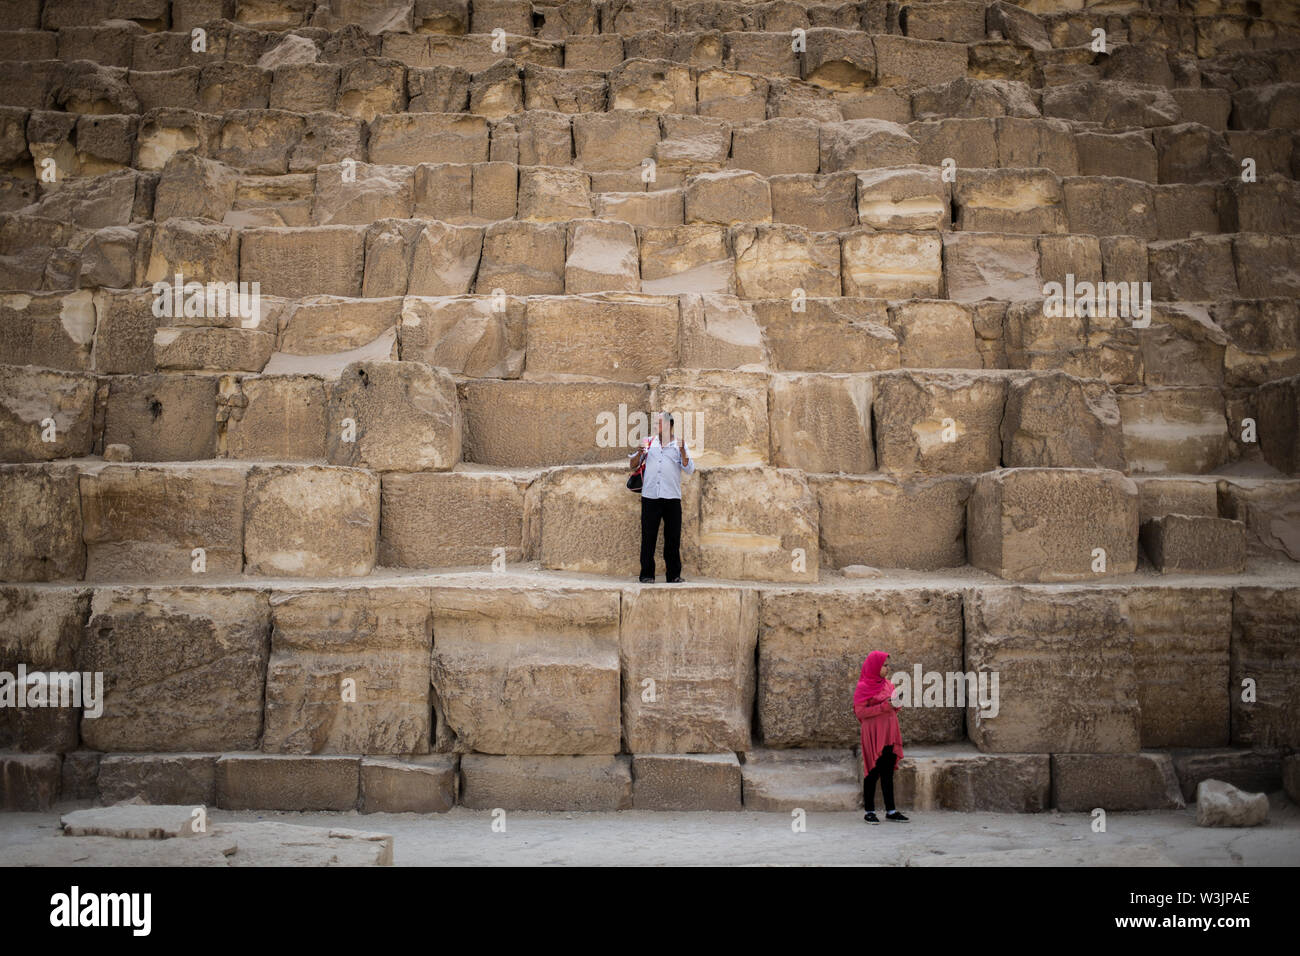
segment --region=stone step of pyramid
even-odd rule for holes
[[[199,576],[364,577],[380,567],[437,570],[536,562],[548,569],[630,577],[636,571],[640,526],[637,496],[627,493],[622,466],[571,466],[541,469],[384,472],[339,465],[295,463],[112,463],[78,459],[66,463],[0,465],[0,486],[15,506],[2,517],[8,540],[0,552],[0,580],[193,581]],[[760,581],[817,581],[820,572],[866,569],[935,570],[969,565],[1017,581],[1086,581],[1135,572],[1142,557],[1163,573],[1242,574],[1251,560],[1296,560],[1297,480],[1167,477],[1139,483],[1117,471],[1099,468],[1014,468],[942,477],[893,475],[841,477],[752,465],[705,468],[684,486],[682,550],[686,575]]]
[[[655,278],[640,271],[662,247],[697,245],[739,257],[743,283],[745,247],[770,235],[797,237],[800,229],[853,236],[856,229],[907,234],[933,230],[1052,237],[1041,244],[1045,253],[1066,245],[1124,236],[1149,244],[1238,232],[1283,235],[1295,233],[1296,180],[1267,172],[1254,184],[1211,173],[1195,181],[1155,183],[1102,174],[1061,176],[1047,168],[971,168],[958,186],[945,183],[941,166],[906,162],[880,165],[822,173],[757,173],[719,151],[718,160],[695,164],[676,173],[673,180],[642,184],[638,173],[591,171],[566,165],[528,166],[507,162],[392,164],[330,163],[311,172],[276,175],[250,174],[191,152],[173,153],[157,175],[124,168],[93,178],[23,186],[14,192],[15,201],[39,187],[39,199],[13,212],[93,232],[129,227],[160,247],[161,262],[143,254],[148,282],[165,278],[166,250],[196,228],[195,218],[219,219],[229,228],[214,234],[258,241],[260,228],[378,224],[360,232],[373,249],[377,240],[417,242],[428,229],[479,252],[503,232],[526,230],[522,223],[568,224],[568,229],[529,227],[539,237],[555,231],[573,269],[599,260],[591,247],[624,246],[632,268],[566,277],[568,285],[584,280],[594,288],[568,288],[572,292],[627,288]],[[1128,214],[1116,215],[1105,203],[1112,194],[1122,194]],[[625,273],[623,286],[597,286]]]
[[[185,806],[203,805],[238,810],[357,809],[363,812],[444,812],[458,804],[489,809],[572,810],[585,801],[590,809],[827,811],[860,809],[862,798],[856,755],[850,750],[754,750],[741,754],[633,754],[623,757],[521,757],[444,754],[408,757],[258,755],[249,753],[122,754],[76,751],[61,758],[56,754],[0,754],[5,780],[4,809],[47,809],[53,802],[98,799],[107,804],[140,800],[149,804]],[[965,743],[910,747],[895,776],[896,806],[909,811],[1088,812],[1101,805],[1113,811],[1173,808],[1193,801],[1198,781],[1228,778],[1247,789],[1272,793],[1282,788],[1284,756],[1280,750],[1250,749],[1147,751],[1131,754],[984,754]],[[461,786],[478,788],[462,801]],[[603,785],[605,796],[593,800],[595,790]]]
[[[245,196],[275,186],[279,192],[309,191],[315,170],[329,200],[367,188],[394,208],[412,201],[398,191],[413,192],[416,208],[426,210],[464,198],[439,195],[437,184],[463,181],[472,165],[479,173],[481,199],[504,200],[489,189],[505,175],[497,163],[519,165],[524,189],[556,180],[564,169],[570,194],[582,187],[594,194],[680,189],[694,176],[738,169],[774,178],[778,210],[812,184],[844,192],[853,177],[833,174],[916,165],[938,168],[1034,170],[1041,190],[1064,177],[1076,202],[1080,200],[1079,176],[1135,179],[1124,187],[1140,198],[1143,183],[1172,185],[1239,180],[1246,158],[1255,181],[1272,176],[1294,179],[1296,169],[1290,129],[1296,107],[1276,125],[1243,130],[1220,130],[1196,121],[1174,122],[1133,117],[1108,127],[1098,122],[1006,114],[997,100],[971,108],[972,116],[941,119],[867,116],[841,120],[782,115],[743,120],[638,108],[575,114],[523,107],[494,119],[448,107],[437,111],[380,113],[366,121],[328,110],[302,112],[252,107],[211,112],[175,105],[80,114],[2,102],[8,210],[78,182],[80,178],[130,170],[196,179],[193,169],[167,170],[175,156],[207,160],[205,185],[214,192],[236,176]],[[978,198],[979,190],[948,169],[938,184],[919,180],[871,185],[921,190],[959,186],[957,198]],[[478,219],[502,218],[489,203],[479,210]],[[538,195],[524,190],[520,202],[538,204]],[[249,137],[248,126],[267,130],[265,137]],[[984,194],[999,178],[984,173]],[[1087,90],[1088,96],[1105,97],[1111,90]]]

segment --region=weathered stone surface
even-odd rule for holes
[[[217,404],[218,376],[155,374],[138,376],[115,376],[109,380],[104,419],[104,443],[129,445],[135,461],[199,461],[214,457],[218,433]]]
[[[1101,469],[1064,469],[1016,468],[985,473],[976,480],[967,511],[967,548],[971,564],[1014,581],[1073,581],[1134,572],[1137,563],[1138,497],[1135,482],[1118,472]]]
[[[692,586],[670,592],[640,587],[623,590],[620,632],[620,654],[623,682],[623,732],[626,748],[633,753],[713,753],[748,750],[750,742],[750,718],[753,711],[755,643],[757,639],[757,596],[751,591]],[[646,696],[647,680],[654,692]]]
[[[363,576],[370,573],[375,563],[379,515],[380,477],[369,472],[351,468],[320,466],[255,466],[249,471],[245,494],[244,549],[247,573],[277,576]]]
[[[530,298],[527,313],[527,365],[524,377],[538,380],[565,381],[597,380],[639,383],[678,365],[678,309],[675,297],[621,293],[575,296]]]
[[[632,577],[639,569],[641,506],[639,496],[626,490],[627,466],[557,468],[536,481],[529,489],[530,511],[535,507],[537,516],[538,558],[543,568]],[[701,472],[682,478],[682,531],[681,544],[682,574],[687,577],[700,572],[699,545]],[[662,527],[656,546],[656,562],[662,564]]]
[[[578,294],[608,291],[640,291],[640,276],[639,255],[635,232],[631,224],[593,219],[582,219],[570,223],[567,255],[565,263],[565,293]]]
[[[437,723],[436,749],[498,754],[616,754],[620,748],[619,687],[619,596],[618,591],[520,588],[478,589],[439,588],[432,599],[435,639],[432,657],[432,681]],[[469,768],[462,763],[468,805],[470,788]]]
[[[327,456],[332,464],[391,471],[450,470],[461,458],[462,419],[454,383],[447,371],[418,362],[360,362],[347,366],[329,392]]]
[[[48,811],[60,794],[61,770],[61,756],[57,754],[0,754],[0,809],[19,811]]]
[[[642,290],[647,293],[664,294],[734,294],[737,288],[736,265],[724,226],[699,223],[689,225],[642,228],[640,242]],[[757,256],[764,247],[754,249],[755,279],[763,275],[757,264]]]
[[[1151,326],[1137,330],[1143,363],[1143,381],[1149,386],[1218,386],[1222,384],[1227,335],[1214,323],[1207,308],[1193,304],[1171,303],[1150,306]],[[1089,321],[1094,328],[1107,321],[1101,319]]]
[[[1278,750],[1224,748],[1220,749],[1188,749],[1171,751],[1184,798],[1189,803],[1195,802],[1198,785],[1205,780],[1224,781],[1244,790],[1269,793],[1283,788],[1286,757]]]
[[[959,368],[978,369],[987,366],[980,346],[985,323],[981,321],[987,308],[960,304],[943,300],[914,300],[896,304],[890,308],[890,325],[899,339],[900,365],[909,368]],[[996,331],[1000,337],[1000,320]]]
[[[607,811],[629,809],[633,806],[633,786],[630,759],[627,755],[532,756],[499,756],[467,753],[461,759],[462,789],[461,804],[472,809],[567,811]]]
[[[6,684],[16,680],[21,665],[28,672],[50,672],[67,673],[74,670],[82,630],[89,613],[90,591],[78,589],[42,589],[18,586],[0,587],[0,617],[5,623],[0,632],[0,672],[6,673]],[[8,706],[0,709],[0,749],[7,751],[55,751],[60,753],[77,749],[79,711],[71,707]],[[47,692],[62,699],[62,689],[50,686]]]
[[[241,231],[239,280],[260,283],[261,294],[297,298],[312,295],[356,296],[361,294],[364,258],[365,227],[344,225],[308,228],[254,228]]]
[[[734,754],[642,754],[632,754],[633,808],[649,810],[693,810],[736,811],[742,808],[742,767]]]
[[[1295,653],[1300,634],[1294,625],[1300,610],[1300,588],[1239,587],[1234,589],[1229,687],[1235,689],[1230,695],[1231,707],[1232,743],[1237,746],[1266,747],[1294,747],[1300,745],[1300,682],[1297,678],[1300,657]],[[1245,680],[1253,681],[1253,700],[1242,700]]]
[[[1116,396],[1122,420],[1125,458],[1130,471],[1148,473],[1198,474],[1212,471],[1228,459],[1228,429],[1222,391],[1211,387],[1171,387],[1118,392]]]
[[[78,657],[78,670],[104,673],[103,715],[82,714],[81,737],[86,746],[105,751],[153,751],[176,752],[251,749],[257,745],[262,729],[262,703],[271,618],[266,595],[238,589],[122,588],[96,590]]]
[[[654,192],[602,192],[593,194],[593,210],[599,219],[619,221],[641,228],[661,228],[683,225],[683,191],[679,188],[658,190]]]
[[[809,479],[819,501],[820,549],[824,565],[835,568],[862,565],[877,568],[905,568],[925,570],[962,566],[966,563],[965,521],[972,480],[965,477],[896,477],[880,476],[852,477],[818,477]]]
[[[1170,514],[1153,518],[1143,524],[1140,531],[1140,540],[1143,550],[1155,568],[1162,573],[1195,573],[1240,574],[1246,570],[1246,531],[1243,522],[1215,517]]]
[[[955,228],[968,231],[1029,234],[1062,233],[1067,231],[1065,196],[1059,179],[1050,169],[974,169],[958,179],[953,191],[953,201],[956,208]]]
[[[153,339],[160,320],[152,314],[154,295],[149,291],[102,290],[96,295],[95,304],[98,320],[95,330],[93,354],[93,366],[102,374],[154,373]]]
[[[438,222],[426,222],[410,242],[410,265],[409,282],[402,286],[402,264],[394,264],[391,288],[382,282],[376,269],[367,268],[365,291],[366,295],[407,292],[412,295],[433,296],[466,294],[471,291],[471,284],[483,260],[484,234],[478,227],[450,225]]]
[[[737,294],[744,298],[789,297],[799,288],[808,296],[834,296],[841,288],[839,242],[833,234],[809,232],[801,227],[782,224],[736,226],[732,229]]]
[[[852,690],[864,660],[873,649],[890,652],[889,673],[908,704],[898,715],[906,741],[940,742],[961,739],[963,714],[962,706],[922,706],[922,687],[913,686],[914,668],[942,673],[962,671],[961,598],[957,592],[922,589],[902,592],[879,589],[844,589],[832,591],[785,589],[762,590],[759,623],[757,687],[757,728],[765,747],[852,747],[859,741],[859,724],[852,711]]]
[[[1267,822],[1269,807],[1268,794],[1244,792],[1231,784],[1217,780],[1203,780],[1198,785],[1196,794],[1197,814],[1197,825],[1204,827],[1245,827],[1258,826]]]
[[[60,799],[64,801],[95,800],[99,796],[98,781],[99,766],[102,755],[94,751],[75,750],[64,753],[61,777]]]
[[[1045,811],[1050,805],[1051,756],[1046,754],[982,754],[965,743],[935,747],[905,747],[905,757],[895,772],[895,800],[900,807],[920,810],[983,811],[1024,813]]]
[[[949,191],[938,168],[930,166],[909,165],[857,171],[857,201],[858,223],[880,230],[919,230],[942,229],[950,224]]]
[[[825,175],[799,174],[769,177],[768,182],[771,193],[773,221],[801,226],[815,232],[835,232],[851,229],[858,224],[856,209],[857,174],[848,170]]]
[[[572,121],[572,140],[578,162],[585,169],[594,171],[623,170],[640,166],[643,159],[651,157],[661,135],[658,117],[649,111],[620,111],[615,112],[595,113],[575,116]]]
[[[270,753],[425,753],[429,745],[429,654],[432,637],[427,591],[417,588],[348,589],[341,595],[324,591],[274,596],[272,603],[271,653],[267,671],[265,726],[262,749]]]
[[[931,233],[890,232],[855,232],[843,237],[842,251],[843,294],[847,296],[877,296],[893,298],[932,297],[940,295],[944,279],[939,235]]]
[[[420,361],[445,369],[452,374],[488,378],[517,378],[523,372],[525,337],[525,299],[507,298],[500,306],[490,297],[423,297],[409,296],[403,299],[398,337],[402,361]]]
[[[327,391],[323,378],[312,375],[273,375],[244,376],[238,381],[238,391],[223,396],[227,404],[218,414],[225,412],[224,457],[243,460],[294,461],[323,461],[326,455],[327,411]]]
[[[99,761],[98,780],[98,793],[102,803],[111,804],[140,799],[149,804],[211,806],[215,804],[215,767],[218,754],[107,754]]]
[[[195,807],[163,804],[146,806],[134,805],[93,808],[72,811],[61,816],[60,823],[63,835],[70,837],[102,836],[131,840],[160,840],[194,836],[203,831],[196,828],[197,820],[193,812]]]
[[[341,811],[355,809],[358,800],[360,783],[360,757],[338,755],[316,756],[242,754],[224,754],[216,762],[216,802],[218,807],[229,810]]]
[[[807,49],[805,55],[800,58],[800,75],[807,82],[830,90],[845,91],[858,90],[873,83],[875,76],[875,51],[870,37],[857,31],[819,28],[806,31]],[[769,30],[776,30],[776,24],[769,21],[763,26]]]
[[[714,173],[706,173],[691,177],[686,184],[684,194],[684,215],[686,223],[711,223],[722,224],[769,222],[772,218],[772,192],[767,180],[755,173],[744,170],[724,170]]]
[[[241,261],[241,244],[248,241],[249,233],[241,234],[231,227],[200,219],[168,219],[154,229],[145,276],[146,284],[172,280],[177,273],[184,275],[184,281],[227,283],[236,279],[251,281],[259,276],[245,276],[239,269]],[[270,294],[278,294],[264,282],[261,291]],[[245,258],[255,250],[243,247]]]
[[[183,371],[260,372],[276,346],[276,336],[254,329],[198,328],[180,328],[166,326],[153,333],[153,362],[160,371],[171,372]]]
[[[154,218],[159,222],[172,218],[203,218],[220,221],[231,208],[235,200],[239,177],[237,172],[219,163],[190,152],[178,152],[169,158],[163,168],[155,193]]]
[[[1287,795],[1293,803],[1300,803],[1300,754],[1287,756],[1283,760],[1283,774],[1284,788]]]
[[[1273,560],[1279,559],[1300,561],[1300,500],[1297,495],[1300,485],[1294,482],[1237,479],[1223,482],[1221,506],[1223,515],[1243,522],[1246,526],[1248,554],[1265,556]]]
[[[1300,473],[1300,439],[1296,438],[1300,430],[1300,375],[1286,379],[1267,383],[1258,390],[1259,432],[1258,437],[1260,450],[1267,462],[1283,473],[1295,475]]]
[[[875,470],[871,415],[873,384],[867,375],[802,373],[773,375],[768,392],[768,402],[771,425],[772,462],[779,467],[800,469],[807,473],[838,473],[859,474]]]
[[[732,168],[748,169],[766,176],[799,173],[815,173],[819,171],[819,131],[816,122],[807,119],[782,117],[740,127],[733,132],[731,163]]]
[[[505,221],[491,224],[484,230],[481,260],[475,282],[475,291],[481,294],[492,294],[499,288],[507,295],[558,295],[564,293],[567,224],[560,222],[543,223],[539,222]]]
[[[0,485],[5,503],[0,513],[0,580],[12,582],[57,580],[62,578],[81,579],[86,560],[81,528],[82,522],[77,470],[71,466],[20,464],[0,466]]]
[[[534,382],[479,380],[466,383],[462,388],[465,416],[464,460],[492,466],[523,466],[590,463],[604,461],[625,461],[651,429],[647,408],[649,393],[644,385],[596,382]]]
[[[381,480],[379,564],[386,567],[432,568],[472,566],[482,568],[492,566],[499,553],[505,562],[517,562],[523,558],[524,491],[514,479],[506,475],[470,472],[387,474]]]
[[[753,370],[766,370],[769,364],[769,353],[752,303],[729,296],[713,295],[684,295],[679,298],[680,322],[679,345],[681,366],[688,368],[707,368]]]
[[[87,549],[86,580],[146,581],[169,580],[203,581],[201,573],[224,577],[240,574],[243,564],[243,527],[245,470],[239,466],[198,464],[167,467],[110,465],[84,472],[80,479],[81,490],[82,534]]]
[[[1039,270],[1039,256],[1037,242],[1033,237],[975,233],[952,232],[943,234],[943,283],[949,298],[956,301],[978,301],[984,299],[1012,301],[1041,298],[1042,279]]]
[[[354,163],[323,165],[317,169],[312,214],[313,223],[319,225],[369,224],[377,219],[393,218],[402,219],[411,217],[413,205],[413,170],[409,167]]]
[[[0,462],[32,462],[89,455],[94,439],[94,419],[97,382],[94,374],[56,371],[28,366],[0,365]]]
[[[797,304],[789,298],[756,301],[752,304],[775,370],[797,372],[861,372],[899,367],[899,344],[895,333],[890,330],[886,303],[882,300],[846,298],[807,299]]]
[[[1103,382],[1080,380],[1060,372],[1008,381],[1006,406],[1001,425],[1002,461],[1007,467],[1056,467],[1125,469],[1119,405]]]
[[[653,410],[649,428],[653,431],[653,413],[670,413],[674,420],[674,437],[685,441],[689,456],[701,467],[738,464],[764,464],[769,457],[768,377],[763,373],[714,370],[672,369],[653,382],[650,405]]]
[[[1141,745],[1148,748],[1225,746],[1229,740],[1228,657],[1232,610],[1230,591],[1220,588],[1151,588],[1131,588],[1123,598],[1125,614],[1133,631],[1133,653],[1140,707]]]
[[[489,127],[485,117],[451,113],[396,113],[376,116],[369,124],[369,157],[371,162],[380,164],[413,165],[420,163],[471,163],[486,162],[489,158]]]
[[[851,749],[826,750],[764,750],[752,750],[745,754],[742,773],[745,810],[788,813],[797,808],[812,812],[854,810],[862,807],[862,765]]]
[[[571,220],[589,218],[592,214],[589,176],[581,170],[570,167],[520,167],[519,177],[518,218],[543,222],[560,222],[567,223]]]
[[[361,812],[416,813],[435,813],[448,811],[455,805],[459,783],[459,759],[456,755],[433,754],[414,758],[362,757],[360,774]]]
[[[877,35],[872,36],[877,60],[876,83],[882,86],[917,87],[946,82],[966,74],[965,46],[960,43],[944,42],[907,36]]]
[[[1267,299],[1263,300],[1236,300],[1217,304],[1211,308],[1212,321],[1225,332],[1228,340],[1224,356],[1224,374],[1228,385],[1257,385],[1272,380],[1290,377],[1300,372],[1300,304],[1293,299]]]
[[[1125,621],[1120,597],[1103,591],[1073,590],[1042,591],[1020,587],[987,587],[967,592],[963,604],[965,623],[965,669],[971,673],[999,674],[998,712],[994,715],[967,708],[967,734],[981,751],[993,753],[1120,753],[1136,751],[1140,744],[1140,716],[1137,681],[1134,670],[1133,635]]]
[[[1160,300],[1206,301],[1223,298],[1235,298],[1238,294],[1238,278],[1235,272],[1231,237],[1215,235],[1148,243],[1148,258],[1153,298]]]
[[[85,371],[91,368],[91,353],[97,321],[93,292],[87,288],[73,292],[35,293],[7,293],[0,296],[0,352],[8,363],[74,371]]]
[[[1218,500],[1216,483],[1212,479],[1145,477],[1135,478],[1140,493],[1139,512],[1140,521],[1144,523],[1152,518],[1170,514],[1177,514],[1214,517],[1218,516]]]
[[[752,467],[717,468],[702,474],[699,508],[699,568],[704,576],[733,579],[796,582],[816,581],[819,567],[817,501],[802,475],[796,471]]]
[[[1093,175],[1066,179],[1060,188],[1062,209],[1060,213],[1068,219],[1069,232],[1102,236],[1131,235],[1150,242],[1161,238],[1154,191],[1149,184],[1136,179]],[[1130,177],[1134,171],[1126,171]]]
[[[997,467],[1002,456],[999,432],[1007,388],[1004,378],[964,372],[897,371],[876,376],[873,411],[877,457],[881,470],[895,472],[981,473]]]
[[[1170,755],[1159,751],[1127,754],[1051,754],[1052,804],[1059,812],[1089,812],[1098,806],[1107,812],[1148,810],[1179,809],[1185,806]]]

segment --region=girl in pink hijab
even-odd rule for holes
[[[853,702],[854,711],[861,724],[861,745],[864,771],[863,796],[866,821],[876,825],[880,822],[874,811],[875,785],[879,779],[887,820],[903,822],[909,819],[894,808],[893,774],[896,766],[903,756],[901,736],[897,713],[901,707],[893,703],[894,685],[885,678],[889,653],[873,650],[863,663]]]

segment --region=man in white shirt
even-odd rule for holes
[[[663,413],[657,420],[657,436],[644,440],[641,448],[632,455],[631,467],[634,472],[644,462],[645,466],[641,496],[642,517],[641,521],[642,533],[640,563],[640,582],[653,583],[655,577],[654,552],[661,520],[664,526],[664,558],[668,583],[682,583],[680,552],[681,510],[681,475],[693,473],[695,466],[684,441],[677,440],[673,433],[674,420],[671,414]]]

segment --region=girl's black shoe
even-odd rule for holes
[[[874,811],[867,811],[864,815],[864,821],[874,824],[879,824],[879,820]]]
[[[890,811],[886,813],[886,819],[889,820],[899,822],[906,822],[910,819],[899,811]]]

